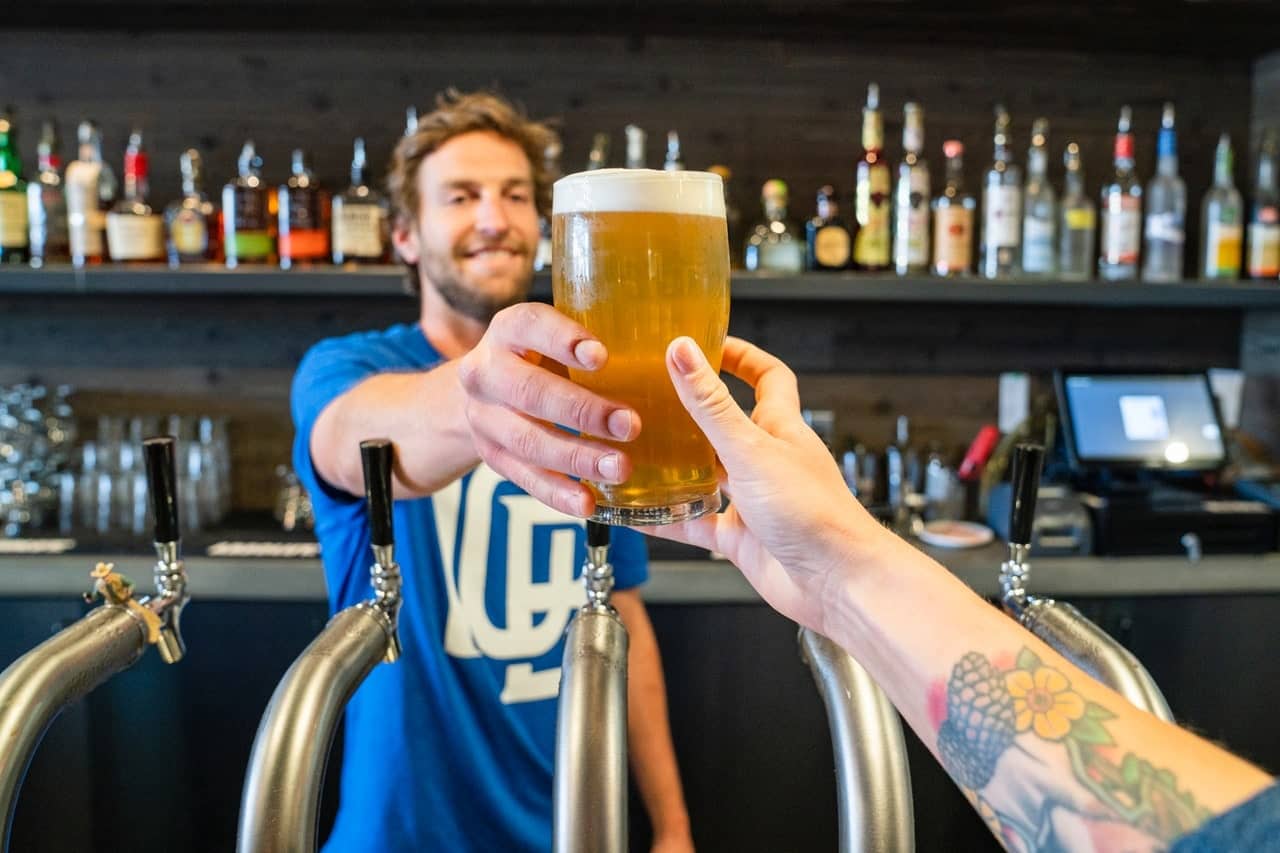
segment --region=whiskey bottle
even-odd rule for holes
[[[38,172],[27,188],[27,204],[31,265],[38,268],[52,263],[65,263],[71,261],[68,239],[66,202],[58,152],[58,139],[55,123],[47,120],[42,127],[41,137],[37,148]]]
[[[123,196],[106,215],[106,229],[108,248],[111,259],[118,263],[150,263],[163,260],[165,256],[163,218],[148,204],[148,157],[143,146],[142,131],[135,129],[130,136],[124,157],[124,171]]]
[[[275,243],[274,229],[269,209],[269,192],[261,176],[262,160],[256,153],[254,143],[250,140],[244,144],[238,162],[238,176],[223,187],[222,208],[225,261],[227,268],[236,268],[242,264],[264,264],[274,261]]]
[[[342,193],[334,197],[332,204],[332,259],[335,264],[353,263],[362,264],[377,264],[385,261],[387,252],[387,202],[381,194],[368,185],[366,178],[366,151],[364,138],[354,140],[351,168],[351,185]]]
[[[280,267],[285,270],[301,265],[308,265],[329,260],[329,233],[325,195],[314,174],[307,165],[304,151],[295,148],[291,158],[291,175],[278,191],[278,246]]]
[[[203,169],[201,155],[194,149],[187,149],[179,158],[183,196],[166,208],[167,253],[170,266],[199,263],[215,260],[217,256],[217,209],[203,192]]]

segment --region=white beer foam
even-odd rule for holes
[[[725,217],[723,180],[715,173],[690,171],[663,171],[644,169],[601,169],[568,175],[555,182],[553,189],[553,215],[580,212],[656,212]]]

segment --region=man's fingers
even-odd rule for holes
[[[633,440],[640,432],[639,414],[623,404],[609,400],[508,352],[489,352],[485,358],[464,358],[459,367],[459,380],[470,395],[511,408],[539,419],[593,435],[621,441]]]
[[[680,336],[670,344],[667,351],[668,371],[681,402],[715,449],[722,460],[731,465],[744,451],[742,443],[756,439],[761,433],[733,399],[728,389],[692,339]]]
[[[794,372],[781,360],[762,349],[741,339],[731,336],[726,339],[722,361],[722,370],[741,379],[754,389],[757,404],[781,411],[794,411],[798,414],[801,408],[797,382]]]
[[[494,316],[487,333],[493,341],[522,356],[531,353],[541,354],[569,366],[590,370],[601,368],[607,359],[605,347],[582,326],[549,305],[529,302],[506,308]]]
[[[516,457],[537,468],[571,475],[590,480],[614,484],[622,482],[630,476],[632,465],[625,454],[601,442],[576,436],[571,433],[533,420],[501,406],[472,402],[468,408],[467,415],[474,436],[495,446],[503,447]]]
[[[494,471],[522,488],[530,495],[543,503],[569,515],[582,518],[590,516],[595,510],[594,496],[586,486],[563,475],[536,468],[519,459],[504,447],[483,438],[478,438],[475,445],[481,457]]]
[[[715,514],[689,521],[671,524],[633,528],[640,532],[659,538],[696,546],[711,551],[717,550],[717,531],[720,515]]]

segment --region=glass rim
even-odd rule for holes
[[[558,179],[553,186],[552,215],[560,214],[594,212],[660,212],[725,218],[724,183],[720,175],[707,171],[609,168],[576,172]]]

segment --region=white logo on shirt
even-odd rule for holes
[[[554,698],[558,693],[560,666],[535,672],[529,660],[546,654],[558,643],[571,615],[586,600],[583,588],[575,578],[574,544],[577,532],[562,525],[581,525],[582,521],[545,506],[526,494],[511,494],[496,498],[507,512],[505,627],[495,626],[484,607],[496,490],[505,480],[483,463],[474,472],[465,489],[466,520],[456,552],[458,517],[464,492],[460,480],[433,494],[433,508],[448,596],[448,612],[444,641],[446,653],[459,658],[487,657],[499,660],[526,659],[507,666],[500,700],[505,704]],[[548,560],[549,573],[546,581],[533,580],[533,540],[536,527],[551,526]],[[536,625],[535,616],[546,614]]]

